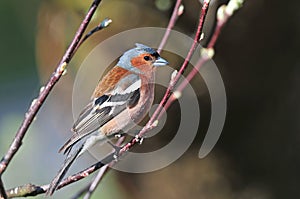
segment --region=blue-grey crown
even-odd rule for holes
[[[153,54],[157,53],[156,50],[155,50],[152,48],[143,44],[138,43],[134,44],[136,45],[136,48],[135,49],[143,51],[147,53]]]

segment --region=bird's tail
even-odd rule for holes
[[[81,147],[74,151],[75,152],[70,152],[67,156],[61,168],[56,176],[52,181],[49,186],[48,191],[47,189],[46,195],[51,196],[55,191],[71,165],[78,156],[80,153],[82,149],[82,145]]]

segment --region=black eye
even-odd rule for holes
[[[151,59],[150,56],[144,56],[144,60],[149,61]]]

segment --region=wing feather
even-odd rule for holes
[[[72,130],[74,133],[72,137],[62,146],[59,152],[64,151],[64,153],[68,153],[71,149],[73,145],[88,135],[96,131],[121,112],[125,109],[130,106],[130,108],[137,103],[137,101],[139,98],[139,90],[141,85],[141,81],[138,75],[134,74],[128,74],[127,76],[123,77],[121,81],[112,89],[101,96],[93,99],[83,110],[74,124]]]

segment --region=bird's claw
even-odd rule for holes
[[[137,141],[138,143],[139,141],[140,146],[143,142],[144,138],[139,136],[140,135],[136,135],[135,138]]]
[[[119,134],[115,134],[115,138],[120,138],[124,135],[121,133],[117,133]]]
[[[113,157],[116,162],[118,161],[118,154],[114,153]]]

